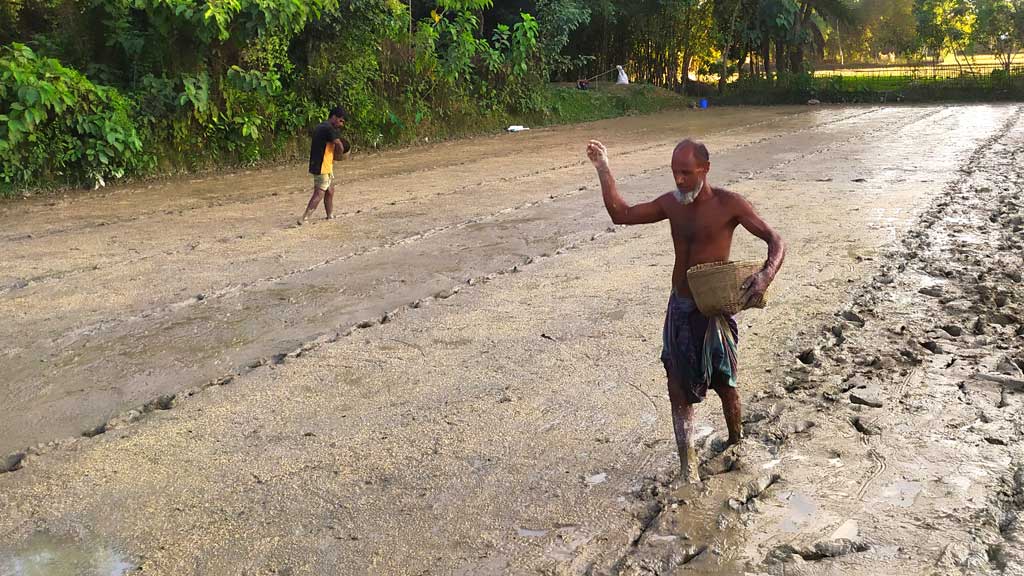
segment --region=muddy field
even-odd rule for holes
[[[676,574],[1024,574],[1024,414],[1024,287],[1024,116],[1019,106],[734,109],[668,114],[499,136],[363,157],[339,164],[338,220],[294,228],[310,185],[300,166],[0,205],[0,361],[4,376],[0,412],[0,574]],[[745,194],[786,239],[790,250],[767,309],[741,314],[741,381],[747,441],[722,452],[724,424],[714,397],[698,407],[705,486],[699,491],[678,489],[668,402],[658,352],[673,259],[667,226],[612,228],[582,146],[591,137],[606,142],[622,192],[630,199],[651,198],[673,186],[667,166],[672,147],[683,135],[705,139],[712,152],[712,182]],[[762,257],[764,244],[738,233],[734,257]]]

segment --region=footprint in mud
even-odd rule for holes
[[[884,502],[895,505],[902,508],[907,508],[912,506],[916,500],[917,496],[922,492],[923,488],[921,482],[900,480],[882,488],[879,494],[879,498]]]
[[[764,440],[777,446],[781,446],[794,437],[808,432],[816,426],[816,422],[809,420],[796,420],[798,421],[787,422],[783,424],[775,431],[766,437]]]
[[[797,358],[802,364],[810,366],[818,363],[818,353],[814,348],[803,350],[799,355],[798,353]]]
[[[786,504],[786,514],[779,524],[779,530],[786,533],[793,533],[798,531],[804,527],[817,513],[818,507],[815,501],[808,496],[799,492],[789,491],[778,495],[777,500]]]
[[[737,512],[755,512],[757,509],[757,499],[763,495],[773,486],[781,480],[780,474],[765,474],[754,479],[742,486],[735,497],[729,499],[726,503],[728,507]]]
[[[718,456],[701,465],[700,470],[700,477],[706,479],[715,476],[724,474],[742,469],[742,457],[728,448],[727,450]]]

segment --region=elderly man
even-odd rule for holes
[[[748,202],[738,194],[711,186],[708,180],[710,160],[708,149],[699,142],[684,140],[675,147],[671,162],[676,189],[649,202],[630,205],[620,195],[609,166],[606,146],[597,141],[590,141],[587,152],[599,175],[605,206],[614,224],[647,224],[669,219],[675,252],[672,288],[663,334],[662,361],[666,369],[673,422],[684,483],[700,483],[697,458],[693,445],[693,405],[702,401],[710,386],[721,398],[731,446],[742,439],[740,399],[736,387],[736,352],[737,324],[728,318],[726,334],[708,336],[708,331],[727,324],[712,322],[698,311],[685,274],[695,265],[729,260],[734,229],[739,225],[767,243],[767,258],[761,270],[746,280],[742,287],[745,305],[761,299],[783,263],[785,248],[780,236],[767,225]]]

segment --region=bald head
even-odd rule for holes
[[[686,139],[680,142],[676,147],[673,153],[671,165],[680,201],[686,203],[693,201],[699,192],[706,185],[706,179],[710,166],[709,152],[704,144],[690,139]]]
[[[707,164],[711,161],[708,149],[703,143],[690,139],[683,139],[676,147],[672,156],[674,157],[679,154],[691,154],[696,161],[701,164]]]

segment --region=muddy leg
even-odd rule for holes
[[[733,445],[739,443],[743,438],[741,414],[741,404],[739,395],[737,389],[728,385],[727,378],[720,379],[717,373],[715,376],[714,388],[722,402],[723,410],[729,434],[728,445]]]
[[[312,212],[316,210],[324,194],[324,191],[315,187],[306,209],[299,221],[300,225],[307,221]]]
[[[333,213],[333,206],[334,186],[332,183],[325,192],[324,195],[324,205],[326,214],[326,218],[329,220],[334,218]]]
[[[700,483],[698,460],[694,446],[694,410],[693,405],[686,401],[680,384],[669,379],[668,386],[674,429],[680,461],[682,483]]]

